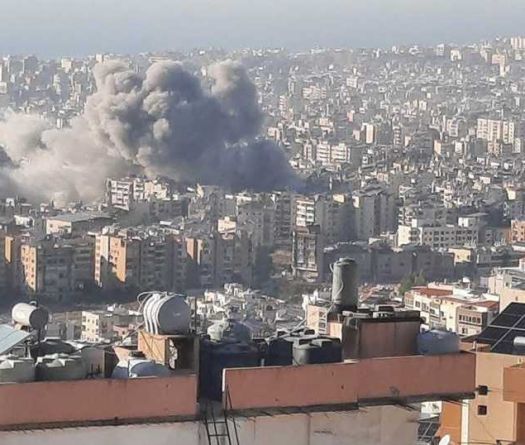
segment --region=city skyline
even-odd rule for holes
[[[0,29],[0,54],[35,54],[42,57],[79,56],[101,52],[130,53],[170,50],[187,50],[199,47],[218,47],[228,49],[274,47],[283,47],[295,50],[317,47],[389,47],[393,45],[412,44],[432,45],[442,42],[465,43],[519,33],[521,24],[525,18],[525,4],[518,0],[496,2],[492,0],[428,1],[402,0],[394,3],[382,0],[344,2],[340,0],[332,0],[321,7],[319,2],[311,0],[281,2],[256,0],[248,3],[237,0],[228,0],[214,6],[212,0],[199,0],[191,2],[156,0],[145,4],[137,0],[103,2],[102,0],[69,2],[63,0],[37,1],[24,1],[2,0],[0,4],[2,8],[3,25]]]

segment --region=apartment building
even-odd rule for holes
[[[270,195],[270,198],[273,202],[275,209],[275,242],[290,245],[292,232],[295,219],[295,194],[291,192],[277,192]]]
[[[514,243],[521,242],[525,242],[525,219],[513,219],[511,222],[511,241]]]
[[[404,304],[407,309],[419,310],[426,325],[431,329],[443,329],[455,332],[463,336],[476,335],[487,326],[497,314],[499,309],[499,301],[498,296],[490,294],[476,294],[467,289],[444,285],[430,285],[422,287],[415,287],[404,295]]]
[[[185,242],[186,254],[189,262],[188,281],[192,287],[206,287],[217,288],[228,282],[238,282],[249,285],[253,275],[253,249],[250,235],[245,231],[234,228],[233,230],[215,231],[208,233],[203,232],[186,235]]]
[[[384,187],[380,185],[369,185],[353,193],[353,197],[355,237],[358,240],[367,240],[372,237],[378,236],[382,233],[396,230],[396,205],[394,195]]]
[[[353,215],[354,211],[351,196],[343,194],[325,195],[317,195],[313,197],[298,197],[295,202],[295,227],[305,227],[318,224],[327,244],[350,240],[352,236],[353,226]]]
[[[292,272],[295,277],[299,277],[309,281],[322,281],[324,272],[324,238],[319,225],[309,225],[305,227],[296,227],[293,232],[292,237]]]
[[[263,201],[249,201],[237,204],[237,219],[239,226],[250,233],[254,248],[263,247],[270,247],[275,244],[276,224],[276,210],[274,206],[267,202]]]
[[[402,225],[398,227],[397,236],[397,242],[399,246],[410,244],[426,245],[434,249],[446,249],[463,246],[477,246],[479,238],[479,227],[476,225],[470,225],[450,224],[438,225],[432,224],[427,221],[412,219],[412,225]]]
[[[92,343],[98,343],[106,341],[112,341],[116,338],[116,334],[113,329],[113,315],[104,311],[82,311],[81,340]]]
[[[123,306],[109,306],[107,310],[82,311],[81,320],[81,341],[85,341],[91,343],[97,343],[113,341],[119,337],[117,332],[119,328],[126,332],[132,327],[138,325],[139,316],[137,312],[131,311],[124,307]]]
[[[160,200],[167,200],[171,198],[173,193],[173,188],[171,183],[166,180],[152,180],[142,177],[127,177],[118,179],[107,179],[106,184],[106,201],[108,205],[122,209],[129,210],[134,202],[146,201],[150,198],[154,198]]]
[[[105,226],[111,224],[113,220],[108,214],[101,212],[78,212],[74,213],[62,214],[46,218],[45,226],[47,235],[65,235],[74,237],[82,235],[90,231],[99,231]]]
[[[461,405],[444,403],[439,435],[449,434],[454,443],[475,443],[520,444],[525,443],[525,433],[523,427],[525,423],[524,412],[524,398],[525,369],[523,365],[524,352],[521,341],[523,333],[523,324],[525,317],[525,305],[521,303],[510,303],[479,335],[464,343],[464,348],[476,354],[476,391],[474,399],[464,401]]]
[[[43,240],[29,239],[23,241],[20,246],[20,271],[21,289],[31,296],[38,297],[43,297],[50,300],[65,301],[93,284],[94,241],[91,237],[66,240],[57,240],[49,237]]]
[[[352,145],[344,143],[333,144],[326,141],[321,141],[316,148],[316,161],[323,166],[332,167],[339,167],[343,164],[349,164],[352,168],[357,168],[361,166],[362,161],[363,145]]]
[[[186,252],[184,239],[172,234],[138,229],[134,230],[120,230],[119,229],[96,235],[94,279],[97,285],[102,288],[128,288],[170,290],[184,290],[186,281]]]

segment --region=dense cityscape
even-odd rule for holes
[[[94,442],[96,434],[108,434],[103,443],[122,444],[126,434],[137,434],[137,443],[165,444],[172,434],[176,444],[489,444],[525,444],[525,369],[522,365],[525,339],[525,37],[514,36],[466,45],[396,46],[389,49],[315,49],[299,52],[277,49],[228,51],[213,49],[48,60],[30,55],[0,58],[0,293],[1,297],[0,355],[0,399],[14,407],[0,409],[0,442],[8,444]],[[111,386],[109,377],[126,381],[129,387]],[[64,396],[62,409],[46,410]]]

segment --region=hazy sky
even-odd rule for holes
[[[319,46],[390,46],[397,43],[412,43],[432,44],[444,41],[467,42],[503,35],[525,34],[525,0],[0,0],[0,54],[31,53],[46,56],[69,55],[83,55],[98,52],[133,52],[215,46],[228,48],[251,47],[285,47],[297,49]]]

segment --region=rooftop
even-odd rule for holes
[[[52,217],[47,218],[50,220],[55,220],[73,223],[78,222],[94,220],[99,219],[111,219],[111,216],[109,214],[102,212],[97,212],[93,211],[91,212],[87,211],[85,212],[81,212],[60,214]]]

